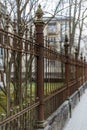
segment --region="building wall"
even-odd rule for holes
[[[55,49],[56,47],[56,51],[61,51],[61,48],[63,48],[65,36],[66,33],[69,37],[69,19],[54,19],[48,23],[45,27],[44,32],[44,36],[46,36],[48,41],[49,41],[49,44],[52,49]],[[52,40],[54,37],[55,40],[54,41]]]

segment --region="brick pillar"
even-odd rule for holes
[[[70,95],[70,91],[69,88],[70,90],[69,85],[69,61],[68,48],[69,47],[67,35],[65,35],[65,45],[64,43],[65,51],[66,62],[65,65],[65,83],[67,86],[67,97],[71,96]]]
[[[40,103],[38,109],[38,120],[36,126],[38,128],[43,128],[45,127],[44,116],[44,100],[43,102],[44,96],[44,49],[43,51],[44,43],[44,37],[43,35],[44,23],[42,19],[43,14],[40,4],[36,12],[36,14],[37,19],[35,21],[35,25],[36,41],[37,45],[38,43],[37,50],[39,55],[37,57],[37,96]]]

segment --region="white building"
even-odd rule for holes
[[[6,6],[2,3],[0,1],[0,28],[3,28],[5,26],[5,22],[6,12]],[[4,69],[3,68],[3,58],[4,54],[3,56],[4,52],[3,54],[3,50],[4,49],[0,48],[0,70]],[[2,36],[0,34],[0,39],[2,39]]]
[[[53,49],[57,48],[56,49],[56,51],[59,51],[57,52],[61,51],[61,49],[65,48],[63,47],[65,38],[66,33],[67,34],[69,38],[69,18],[68,17],[66,18],[54,18],[46,25],[44,30],[44,34],[47,38],[47,39],[49,42],[49,46]]]

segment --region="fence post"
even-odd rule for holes
[[[83,56],[81,52],[81,58],[80,56],[81,60],[81,86],[83,83],[83,67],[84,69],[83,64]]]
[[[76,68],[75,74],[76,80],[77,84],[76,82],[77,85],[76,86],[78,90],[78,77],[79,79],[78,74],[78,68],[79,70],[78,61],[78,52],[76,47],[75,52],[75,56]]]
[[[67,97],[69,97],[70,92],[69,88],[70,90],[69,85],[69,61],[68,48],[69,46],[68,42],[68,38],[66,34],[65,36],[65,45],[64,43],[65,51],[66,62],[65,65],[65,82],[67,86]]]
[[[87,79],[87,67],[86,56],[85,58],[85,83]]]
[[[4,61],[5,59],[4,65],[4,69],[5,67],[4,72],[6,76],[6,82],[5,80],[6,84],[6,88],[7,92],[6,98],[7,102],[6,100],[7,105],[6,103],[7,107],[7,115],[8,117],[10,113],[9,109],[10,111],[10,90],[9,79],[10,81],[9,76],[9,65],[8,60],[9,50],[7,49],[6,51],[4,48],[4,59],[5,57]],[[5,19],[6,21],[5,31],[7,31],[7,33],[5,35],[5,43],[8,47],[9,43],[9,38],[8,34],[9,26],[9,17],[7,14]]]
[[[86,63],[85,65],[86,59],[84,55],[84,82],[86,82]]]
[[[43,101],[44,95],[44,49],[43,51],[44,43],[44,38],[43,34],[44,24],[43,19],[42,21],[43,12],[40,5],[39,5],[37,10],[36,13],[36,17],[37,19],[35,21],[35,30],[36,36],[37,50],[39,55],[37,57],[37,96],[40,103],[38,109],[38,120],[36,124],[36,127],[39,128],[43,128],[45,127],[44,114],[44,99]]]

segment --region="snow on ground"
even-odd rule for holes
[[[71,119],[68,121],[64,129],[62,130],[87,130],[87,89],[81,98],[80,102],[78,103],[74,110],[73,110]]]

